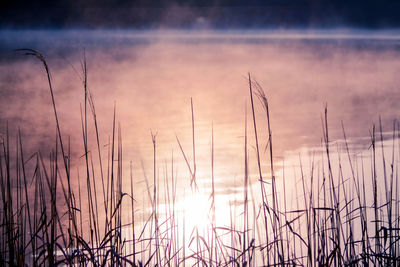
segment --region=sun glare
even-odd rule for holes
[[[207,229],[207,228],[210,223],[211,214],[210,211],[210,202],[208,196],[204,195],[206,194],[197,193],[187,195],[178,203],[178,207],[184,217],[185,223],[186,233],[191,234],[193,230],[197,228],[199,232],[202,232]]]

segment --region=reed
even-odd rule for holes
[[[328,110],[326,105],[322,117],[322,146],[308,155],[298,154],[298,163],[291,175],[285,161],[280,166],[274,156],[272,126],[273,110],[262,87],[248,75],[251,114],[244,113],[243,158],[243,176],[235,178],[235,201],[223,208],[230,212],[229,224],[221,226],[219,210],[223,204],[219,203],[219,189],[215,172],[215,152],[214,125],[211,126],[210,155],[210,177],[206,183],[200,183],[199,151],[196,147],[194,100],[190,99],[191,125],[191,153],[185,153],[184,145],[176,135],[181,160],[185,163],[188,176],[183,181],[177,171],[176,157],[172,150],[171,159],[161,165],[158,154],[156,134],[151,132],[153,153],[152,184],[148,181],[143,163],[143,176],[133,170],[135,159],[130,159],[128,179],[125,174],[122,132],[114,107],[112,131],[107,150],[103,152],[93,95],[89,89],[86,58],[82,62],[83,104],[81,109],[82,149],[84,176],[80,174],[78,165],[76,173],[71,171],[71,148],[62,135],[49,68],[44,56],[35,50],[22,49],[23,54],[35,56],[43,64],[50,92],[56,125],[55,140],[49,153],[41,151],[26,156],[22,131],[18,130],[16,138],[12,138],[7,125],[5,135],[1,137],[0,168],[0,265],[17,266],[53,266],[57,265],[86,266],[286,266],[298,265],[309,266],[367,265],[398,266],[400,258],[399,244],[400,222],[399,187],[400,125],[394,121],[392,134],[387,139],[380,119],[378,132],[373,125],[370,135],[369,157],[365,152],[352,150],[342,122],[343,140],[332,140],[329,133]],[[205,227],[191,226],[186,209],[179,209],[179,203],[187,201],[189,195],[196,195],[206,191],[209,198]],[[248,115],[251,119],[254,137],[248,134]],[[258,107],[264,110],[265,117],[256,117]],[[261,119],[266,121],[266,129],[257,128]],[[146,185],[143,192],[134,186],[141,182]],[[262,154],[261,143],[266,142],[267,154]],[[183,194],[178,189],[183,182],[187,187]],[[136,203],[139,195],[144,199],[142,207]],[[89,127],[94,128],[94,137],[89,136]],[[253,102],[255,96],[260,102],[260,107]],[[253,171],[251,161],[257,164]],[[194,202],[192,209],[198,208]]]

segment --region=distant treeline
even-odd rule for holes
[[[209,1],[191,0],[187,1],[177,0],[168,1],[164,0],[154,0],[150,1],[138,0],[131,1],[125,0],[113,1],[109,0],[89,1],[46,0],[40,1],[18,0],[14,1],[1,1],[0,6],[0,27],[23,28],[29,27],[38,28],[67,28],[72,27],[99,28],[108,28],[112,27],[125,28],[131,27],[138,28],[193,28],[197,29],[212,28],[222,29],[227,28],[288,28],[311,27],[315,28],[344,27],[356,27],[372,29],[379,28],[394,28],[400,26],[400,2],[392,0],[375,1],[371,0],[359,1],[295,0],[283,0],[263,1],[259,0],[239,1],[215,0]]]

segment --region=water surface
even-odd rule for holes
[[[193,100],[194,112],[197,180],[205,195],[210,193],[212,128],[214,134],[215,172],[216,190],[222,201],[234,203],[243,183],[244,167],[244,141],[246,113],[248,126],[251,183],[257,184],[254,133],[252,126],[248,74],[262,86],[269,100],[275,162],[279,171],[285,156],[298,149],[319,147],[323,134],[321,122],[326,104],[328,108],[330,140],[343,139],[341,121],[354,150],[368,149],[370,130],[381,118],[384,132],[393,129],[393,122],[399,115],[400,85],[400,36],[397,32],[323,31],[276,32],[260,31],[223,32],[135,31],[28,31],[1,30],[0,35],[0,134],[5,136],[7,122],[11,134],[15,134],[19,126],[22,130],[26,155],[39,150],[46,156],[55,145],[56,135],[55,121],[45,73],[40,61],[13,50],[19,48],[31,48],[43,53],[50,67],[63,138],[70,138],[74,169],[82,174],[84,170],[81,113],[84,103],[81,65],[85,54],[88,68],[88,87],[94,99],[99,126],[102,155],[106,163],[111,138],[114,107],[116,111],[117,128],[121,129],[124,169],[124,183],[129,184],[129,162],[132,161],[138,205],[148,202],[144,177],[148,178],[151,185],[153,162],[153,147],[151,133],[156,134],[157,153],[157,172],[162,185],[165,174],[172,171],[170,163],[174,160],[174,168],[181,198],[191,190],[189,184],[190,175],[177,141],[177,136],[189,161],[193,165],[191,111],[190,101]],[[266,177],[269,173],[268,152],[265,148],[268,140],[265,112],[256,97],[255,104],[263,167]],[[89,149],[97,156],[95,134],[92,119],[89,115]]]

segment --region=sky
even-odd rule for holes
[[[267,1],[257,0],[239,1],[217,0],[209,1],[191,0],[187,1],[177,0],[154,0],[150,1],[140,0],[101,0],[95,1],[41,0],[18,0],[14,1],[1,1],[0,6],[0,28],[129,28],[148,29],[173,28],[196,29],[212,29],[243,28],[248,29],[285,28],[334,28],[349,27],[373,29],[396,28],[400,25],[400,2],[393,0],[357,0],[353,1],[303,0],[275,0]]]

